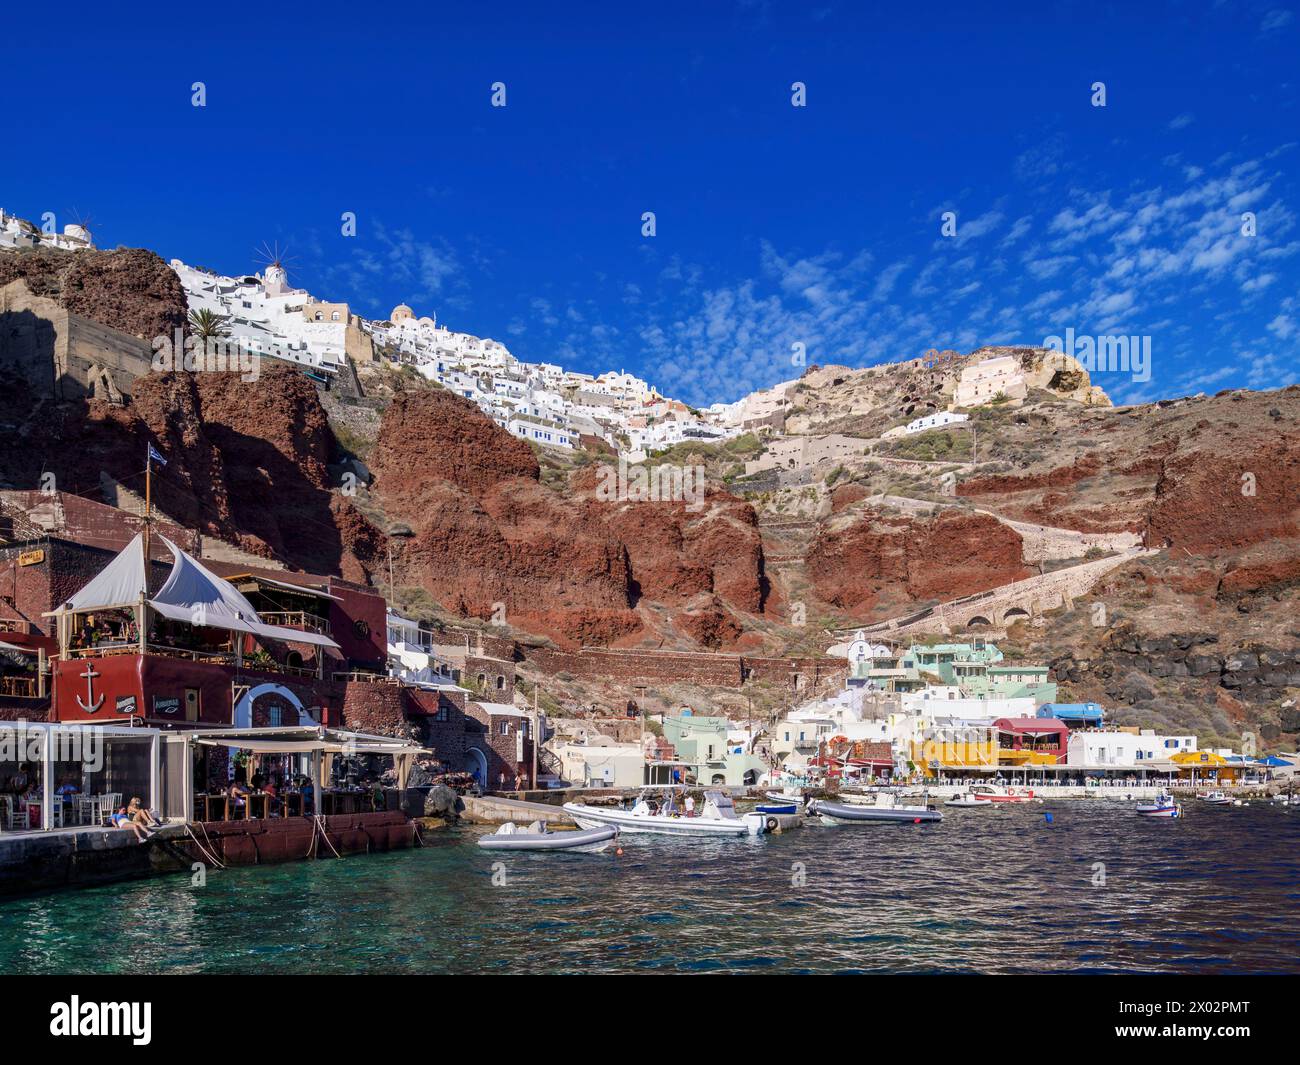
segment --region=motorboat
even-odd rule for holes
[[[719,791],[705,791],[701,812],[689,816],[675,803],[665,802],[665,808],[654,811],[645,796],[640,797],[631,810],[615,807],[595,807],[580,803],[567,803],[562,807],[582,829],[613,825],[624,832],[678,835],[740,836],[761,834],[766,830],[768,815],[756,813],[738,815],[731,797]]]
[[[993,805],[993,800],[968,792],[961,794],[955,795],[943,803],[947,807],[963,808],[984,807]]]
[[[1135,807],[1136,812],[1140,815],[1153,818],[1176,818],[1181,816],[1181,807],[1170,794],[1163,792],[1157,796],[1154,802],[1148,803],[1138,803]]]
[[[1034,792],[1030,789],[989,784],[975,784],[970,787],[970,794],[978,798],[985,799],[993,803],[1026,803],[1034,800]]]
[[[823,823],[830,825],[862,823],[914,823],[937,822],[942,820],[942,813],[930,805],[902,805],[892,794],[880,793],[875,798],[874,803],[842,803],[821,799],[809,801],[809,812],[820,817]]]
[[[498,829],[496,833],[478,838],[478,845],[485,849],[499,851],[563,851],[596,852],[605,850],[619,836],[619,829],[611,824],[574,831],[550,831],[539,820],[526,827],[518,826],[509,821]]]
[[[1214,805],[1221,806],[1234,804],[1234,799],[1227,795],[1222,790],[1216,790],[1207,793],[1199,798],[1208,805]]]

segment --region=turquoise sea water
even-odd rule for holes
[[[211,872],[203,888],[181,875],[0,902],[0,970],[12,973],[696,972],[722,970],[749,972],[1300,972],[1300,810],[1273,807],[1209,808],[1188,802],[1188,817],[1173,822],[1141,820],[1125,803],[1066,801],[1014,808],[950,810],[936,826],[809,827],[771,838],[716,840],[625,836],[617,854],[492,855],[472,845],[481,828],[426,833],[426,848],[403,853]]]

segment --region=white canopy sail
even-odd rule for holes
[[[173,566],[167,580],[155,596],[147,601],[149,606],[165,617],[193,625],[246,633],[270,639],[295,642],[338,649],[338,644],[328,637],[311,632],[263,623],[253,606],[231,583],[213,573],[167,538],[159,537],[173,554]],[[58,609],[46,616],[58,616],[61,624],[70,621],[72,615],[103,610],[138,607],[147,594],[146,568],[142,534],[138,535],[98,574]]]
[[[52,614],[88,613],[97,610],[117,609],[137,606],[146,594],[146,574],[142,534],[137,534],[123,550],[101,571]]]
[[[165,537],[160,537],[174,556],[173,568],[166,583],[150,601],[150,606],[166,617],[196,625],[249,633],[266,638],[335,648],[339,645],[328,637],[307,631],[264,624],[250,602],[230,583],[212,572]]]

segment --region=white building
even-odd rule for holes
[[[74,251],[95,249],[89,230],[81,224],[69,224],[64,226],[62,233],[48,232],[28,221],[0,209],[0,248],[10,248],[51,247]]]
[[[346,303],[328,303],[315,300],[307,291],[289,286],[284,267],[273,262],[264,273],[234,277],[214,274],[173,259],[170,264],[184,287],[190,312],[204,309],[223,317],[227,335],[253,353],[300,364],[327,373],[337,373],[346,361],[349,343],[349,330],[360,331]]]
[[[969,415],[950,411],[940,411],[915,419],[904,427],[905,434],[913,434],[949,425],[962,423],[969,420]]]
[[[1000,397],[1010,401],[1021,401],[1028,395],[1028,387],[1018,359],[1010,355],[1002,355],[964,366],[961,374],[954,399],[955,406],[965,408],[980,406]]]
[[[1169,736],[1156,734],[1154,730],[1146,729],[1140,733],[1100,730],[1081,730],[1070,733],[1068,744],[1067,765],[1084,767],[1140,767],[1145,763],[1170,759],[1175,754],[1197,751],[1197,738],[1193,735]]]
[[[564,778],[572,784],[583,787],[609,787],[627,788],[643,786],[645,777],[645,758],[642,745],[634,743],[620,743],[603,736],[590,736],[586,743],[554,742],[549,745],[560,761]]]

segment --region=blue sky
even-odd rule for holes
[[[1113,372],[1095,377],[1119,402],[1238,387],[1270,388],[1300,380],[1300,19],[1287,3],[1004,3],[996,15],[967,4],[697,3],[683,4],[450,4],[416,7],[135,5],[137,25],[121,12],[60,6],[57,22],[30,4],[8,11],[0,90],[8,103],[0,206],[24,217],[90,215],[100,246],[136,245],[230,273],[253,269],[263,241],[288,245],[293,282],[377,318],[401,300],[455,328],[505,341],[518,356],[584,370],[635,370],[669,394],[703,405],[797,376],[790,345],[804,343],[808,362],[862,365],[989,343],[1041,343],[1048,335],[1125,333],[1151,336],[1151,380]],[[940,236],[942,212],[957,212],[957,236]],[[192,82],[206,83],[207,107],[190,106]],[[340,234],[342,212],[356,212],[357,236]],[[491,84],[506,83],[506,107],[491,107]],[[806,83],[807,107],[791,106],[793,82]],[[641,236],[644,211],[656,213],[656,236]],[[1091,105],[1096,81],[1106,84],[1106,107]],[[1245,211],[1256,214],[1255,236],[1240,234]]]

